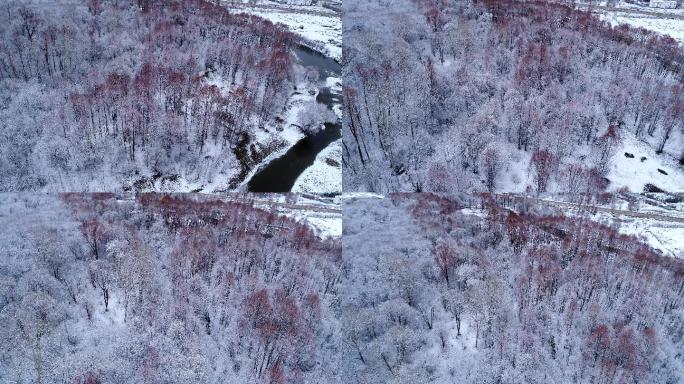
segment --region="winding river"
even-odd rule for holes
[[[248,183],[246,188],[251,192],[290,192],[297,179],[305,170],[313,164],[318,154],[332,143],[341,138],[341,125],[326,123],[325,128],[314,134],[301,139],[282,156],[261,167]],[[307,47],[300,47],[296,52],[297,56],[302,64],[307,67],[316,68],[319,74],[319,80],[324,83],[327,77],[341,77],[341,67],[339,63]],[[332,109],[334,105],[341,103],[341,94],[333,92],[330,88],[320,88],[316,101]]]

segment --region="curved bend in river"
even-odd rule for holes
[[[334,124],[326,123],[325,128],[300,140],[283,155],[264,166],[251,178],[247,185],[250,192],[290,192],[296,181],[303,172],[313,164],[318,154],[331,144],[341,138],[341,127],[339,123]],[[295,52],[305,66],[317,68],[321,82],[330,77],[339,77],[341,73],[341,66],[336,61],[306,47],[301,47]],[[316,100],[331,109],[337,104],[341,104],[341,95],[334,92],[329,88],[325,87],[320,89]]]

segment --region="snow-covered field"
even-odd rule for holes
[[[596,10],[604,20],[608,21],[611,25],[627,24],[634,27],[643,28],[658,33],[670,36],[681,43],[684,43],[684,9],[670,9],[651,7],[635,4],[631,4],[621,0],[615,7],[609,9],[605,6],[605,2],[601,3],[601,7]]]
[[[637,203],[629,207],[627,202],[623,200],[618,202],[619,209],[622,210],[648,214],[644,217],[633,217],[617,212],[611,212],[599,211],[592,215],[592,219],[607,225],[615,225],[621,233],[637,236],[653,248],[659,250],[665,255],[680,258],[684,257],[684,202],[667,204],[638,196]]]
[[[656,155],[651,147],[630,137],[623,144],[623,148],[615,154],[612,159],[609,174],[612,183],[610,189],[616,190],[622,187],[626,187],[635,192],[642,191],[645,184],[650,183],[668,191],[684,191],[684,173],[682,169],[670,155],[676,156],[683,143],[673,140],[666,146],[664,155]],[[613,11],[602,11],[602,18],[614,26],[624,24],[641,28],[672,37],[681,44],[684,44],[684,9],[666,9],[646,7],[628,3],[621,1]],[[632,158],[626,157],[624,153],[631,153],[636,157]],[[658,170],[665,171],[666,175]],[[646,160],[640,161],[645,156]]]
[[[677,164],[673,158],[667,154],[656,155],[653,149],[646,144],[635,139],[631,136],[625,135],[622,148],[615,153],[610,163],[608,177],[611,182],[608,190],[615,191],[626,186],[631,192],[642,192],[646,184],[651,184],[669,192],[678,192],[684,190],[684,173],[681,166]],[[633,154],[633,158],[627,156]]]
[[[342,54],[341,20],[338,15],[334,14],[330,16],[308,15],[281,12],[277,11],[254,11],[253,14],[266,18],[275,22],[287,25],[290,30],[312,41],[322,43],[326,54],[338,61],[341,60]]]
[[[684,43],[684,20],[680,19],[667,19],[655,16],[636,14],[623,11],[615,11],[613,12],[606,12],[604,15],[605,20],[609,21],[613,25],[627,24],[631,26],[642,28],[662,34],[671,36],[680,43]]]
[[[684,171],[671,153],[656,154],[652,146],[638,140],[631,135],[623,135],[621,146],[613,154],[608,166],[606,177],[610,182],[608,192],[615,192],[625,188],[632,192],[637,193],[643,192],[646,185],[649,184],[666,191],[675,192],[684,191]],[[534,184],[533,176],[529,171],[531,154],[511,147],[508,151],[508,159],[497,186],[498,190],[513,193],[524,193],[528,187]],[[589,156],[589,148],[582,147],[564,160],[564,164],[582,163],[582,158]],[[560,192],[565,191],[565,185],[554,185],[553,190]],[[669,145],[669,149],[674,149],[674,145]]]
[[[670,223],[658,220],[638,218],[623,218],[618,220],[620,233],[634,235],[642,239],[653,248],[661,251],[664,255],[681,258],[684,258],[684,223]],[[615,218],[600,213],[594,216],[597,221],[608,224],[615,221]]]
[[[307,6],[285,5],[268,1],[261,1],[254,5],[244,4],[236,5],[232,2],[225,1],[226,6],[235,8],[236,12],[243,12],[256,15],[270,20],[275,23],[281,23],[287,26],[291,31],[300,35],[320,46],[326,55],[340,62],[342,54],[342,24],[340,14],[320,6]]]
[[[524,193],[528,185],[532,185],[533,181],[528,169],[530,162],[531,154],[521,150],[516,150],[512,145],[509,149],[510,153],[508,157],[509,161],[506,166],[499,184],[496,186],[503,191],[508,191],[512,193]]]
[[[666,256],[684,258],[684,222],[663,220],[662,218],[632,217],[615,212],[598,211],[588,217],[597,222],[614,227],[621,233],[635,236],[653,248],[660,251]],[[681,210],[679,214],[684,214]]]
[[[650,145],[639,141],[629,134],[624,136],[622,146],[613,156],[610,163],[607,177],[610,181],[609,191],[616,191],[625,187],[634,192],[642,192],[646,184],[652,184],[664,190],[677,192],[684,190],[684,171],[674,158],[684,143],[678,142],[676,135],[665,148],[665,154],[656,155],[653,149],[655,145]],[[632,3],[628,3],[623,0],[617,3],[612,10],[607,10],[605,1],[593,2],[599,7],[594,10],[613,26],[625,24],[635,27],[641,28],[672,37],[680,43],[684,45],[684,9],[669,9],[649,7]],[[514,188],[504,190],[515,192],[523,192],[516,183],[510,183]],[[633,158],[627,157],[625,153],[633,154]],[[520,176],[513,177],[518,180]]]

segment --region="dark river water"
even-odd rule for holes
[[[305,137],[288,150],[284,155],[270,162],[261,168],[248,182],[248,191],[253,192],[290,192],[297,179],[305,170],[313,164],[318,154],[333,142],[341,138],[341,124],[326,124],[324,129],[312,135]],[[341,66],[336,61],[306,47],[300,47],[296,52],[298,58],[304,66],[316,68],[319,74],[320,81],[324,82],[327,77],[341,77]],[[319,93],[317,97],[317,102],[324,104],[330,108],[341,103],[341,95],[333,92],[328,88],[319,88]]]

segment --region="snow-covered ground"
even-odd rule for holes
[[[312,227],[317,235],[322,238],[339,238],[342,234],[342,211],[339,202],[325,202],[318,200],[309,199],[303,195],[290,195],[291,198],[296,200],[295,208],[290,208],[282,206],[278,208],[278,213],[291,217],[300,222],[305,223]],[[307,207],[305,208],[298,208],[299,207]]]
[[[614,26],[624,24],[652,31],[658,33],[670,36],[681,43],[684,43],[684,9],[672,9],[649,7],[644,4],[627,3],[626,1],[622,0],[613,7],[605,7],[606,3],[601,1],[600,7],[594,9],[605,20]]]
[[[554,194],[545,194],[539,197],[534,197],[522,194],[504,194],[512,201],[517,201],[521,210],[547,214],[582,217],[614,228],[623,234],[636,236],[644,243],[666,256],[684,258],[684,196],[658,193],[654,194],[614,194],[608,202],[578,202],[578,195]],[[486,217],[486,210],[476,207],[468,207],[460,210],[462,214],[481,217]],[[526,202],[521,206],[520,201]]]
[[[621,150],[617,151],[611,160],[608,178],[611,182],[609,190],[614,191],[627,186],[632,192],[641,192],[646,184],[651,184],[668,191],[684,191],[684,172],[674,158],[684,143],[678,141],[679,136],[674,135],[665,148],[665,155],[656,155],[653,149],[653,145],[649,146],[631,137],[626,137]],[[645,3],[639,4],[622,0],[609,10],[605,1],[597,3],[600,7],[596,9],[602,18],[614,26],[625,24],[635,27],[641,28],[672,37],[680,43],[684,45],[684,8],[671,9],[648,7]],[[625,157],[625,153],[633,154],[634,158]],[[657,170],[665,171],[666,175]],[[640,161],[643,156],[646,160]]]
[[[514,146],[510,146],[509,149],[508,161],[505,165],[504,171],[497,185],[497,188],[502,191],[507,191],[513,193],[524,193],[528,186],[533,184],[532,176],[530,174],[528,170],[530,161],[532,155],[528,152],[517,150]]]
[[[672,155],[666,153],[658,155],[651,146],[634,138],[630,135],[624,135],[623,141],[610,160],[606,177],[610,181],[608,192],[616,192],[624,188],[635,193],[643,192],[646,185],[649,184],[666,191],[673,192],[684,191],[684,171]],[[525,193],[527,188],[534,185],[533,175],[529,171],[531,153],[510,148],[507,157],[508,161],[505,166],[497,183],[497,190],[512,193]],[[583,147],[564,160],[563,164],[582,164],[582,157],[589,156],[588,148]],[[550,190],[564,192],[566,187],[562,184],[556,183],[551,186]],[[624,154],[633,155],[629,157]]]
[[[385,199],[386,195],[382,194],[367,192],[345,192],[342,196],[343,200],[360,199]]]
[[[341,139],[336,141],[319,153],[313,165],[305,170],[295,183],[291,192],[342,193],[342,172],[340,160],[342,155]]]
[[[658,198],[653,198],[647,195],[629,194],[619,194],[614,196],[610,203],[598,203],[582,204],[570,202],[569,196],[561,195],[548,195],[541,198],[524,197],[531,207],[546,209],[550,209],[557,214],[582,216],[586,218],[615,228],[621,233],[638,237],[645,243],[667,256],[676,257],[684,257],[684,199],[664,194],[652,194]],[[473,209],[468,209],[468,214],[473,214]]]
[[[684,211],[680,211],[674,212],[652,206],[650,206],[649,212],[653,213],[653,217],[634,217],[615,211],[611,212],[603,211],[599,211],[589,215],[589,218],[595,221],[606,225],[615,227],[621,233],[635,236],[653,248],[660,251],[667,256],[684,258],[684,222],[680,221],[676,221],[676,217],[684,218]],[[674,217],[669,222],[663,214]],[[565,212],[573,212],[570,209]],[[639,210],[637,212],[643,212]]]
[[[243,3],[238,5],[230,1],[223,1],[229,8],[234,7],[236,12],[243,12],[256,15],[270,20],[275,23],[281,23],[285,25],[293,32],[319,45],[323,53],[340,62],[342,54],[342,24],[340,14],[320,6],[307,6],[287,5],[266,1],[260,1],[253,5]]]
[[[684,43],[684,20],[680,19],[668,19],[655,16],[646,15],[631,13],[623,11],[609,11],[604,13],[604,19],[614,25],[627,24],[631,26],[642,28],[658,33],[671,36],[680,43]]]
[[[267,11],[254,11],[253,13],[259,16],[266,18],[275,22],[287,25],[290,30],[312,41],[321,43],[325,50],[324,53],[340,62],[342,55],[341,19],[335,13],[330,16],[306,15],[290,13]]]
[[[616,152],[610,162],[608,178],[611,182],[608,190],[615,191],[626,186],[631,192],[643,192],[645,184],[652,184],[664,190],[674,192],[684,191],[684,173],[681,166],[668,154],[656,155],[654,150],[647,144],[639,141],[630,135],[625,135],[621,149]],[[633,155],[634,157],[629,157],[625,154]],[[663,171],[667,174],[658,171]]]
[[[637,202],[630,204],[624,198],[613,204],[620,210],[642,213],[647,217],[631,217],[617,213],[598,212],[593,215],[593,219],[608,225],[615,223],[621,233],[637,236],[653,248],[661,251],[664,255],[676,257],[684,257],[684,201],[667,203],[643,196],[631,195]],[[656,195],[663,199],[665,195]]]
[[[670,223],[658,220],[639,218],[621,218],[619,221],[619,231],[625,234],[634,235],[642,239],[653,248],[659,250],[668,256],[684,258],[684,223]],[[608,224],[615,221],[615,218],[609,216],[603,213],[598,213],[594,216],[597,221]]]
[[[296,209],[281,212],[311,226],[319,237],[324,238],[341,238],[343,227],[341,201],[339,196],[335,198],[323,198],[318,196],[303,194],[290,194],[290,199],[294,200],[298,206],[308,207],[310,209]],[[283,199],[282,194],[279,198]]]
[[[309,225],[320,238],[339,238],[342,234],[342,220],[341,197],[328,198],[310,194],[302,193],[290,193],[288,194],[255,194],[243,195],[237,194],[225,196],[222,198],[231,199],[248,199],[254,202],[256,207],[264,209],[293,218],[299,222]]]
[[[327,215],[329,216],[317,215],[309,215],[306,219],[311,226],[315,229],[317,234],[322,238],[337,238],[341,237],[343,228],[342,227],[342,222],[341,215],[339,216]]]

